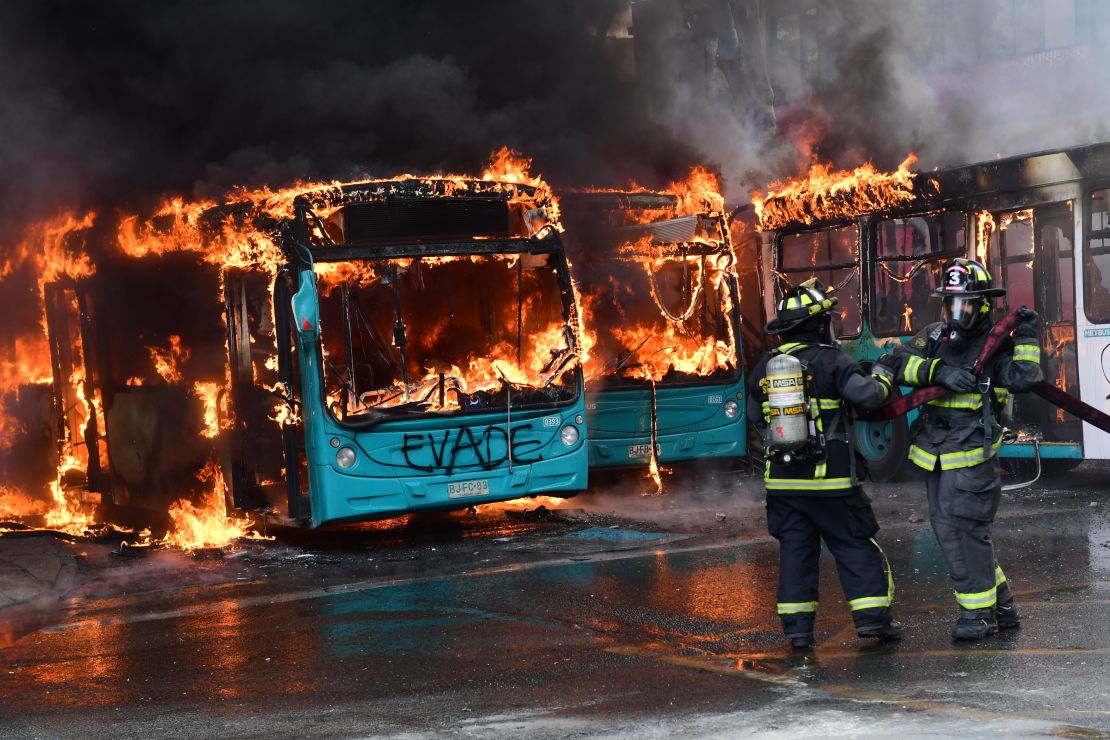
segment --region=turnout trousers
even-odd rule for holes
[[[927,474],[927,490],[930,521],[948,566],[957,602],[962,609],[969,611],[992,609],[998,604],[1008,603],[1013,597],[1005,575],[997,563],[990,531],[1001,498],[1001,484],[997,456],[971,467],[942,470],[939,463]]]
[[[812,633],[818,605],[819,559],[822,539],[834,557],[844,594],[851,608],[856,628],[891,622],[890,608],[894,592],[894,585],[889,566],[881,549],[873,537],[879,528],[867,496],[860,492],[845,496],[799,496],[781,495],[767,496],[768,532],[780,542],[780,564],[778,594],[778,612],[787,638]]]

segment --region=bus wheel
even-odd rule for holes
[[[855,426],[857,451],[866,459],[870,478],[874,482],[882,483],[896,480],[907,458],[908,450],[908,427],[904,417],[898,417],[889,421],[876,422],[856,421]]]

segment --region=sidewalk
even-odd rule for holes
[[[50,537],[31,537],[27,538],[0,538],[0,610],[19,604],[28,602],[53,591],[64,592],[72,584],[76,570],[75,555],[69,546]]]

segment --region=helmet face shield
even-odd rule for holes
[[[979,296],[954,296],[945,298],[944,304],[945,308],[945,318],[958,329],[964,331],[970,330],[978,321],[984,299]]]

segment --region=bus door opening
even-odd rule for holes
[[[989,267],[997,283],[1008,291],[1006,296],[996,302],[997,317],[1022,306],[1032,307],[1040,316],[1042,328],[1042,366],[1045,379],[1070,394],[1079,396],[1075,312],[1073,203],[1069,201],[1028,209],[995,213],[988,243]],[[1023,394],[1015,398],[1013,427],[1019,432],[1040,432],[1045,442],[1078,442],[1081,438],[1081,423],[1058,408],[1031,394]]]

